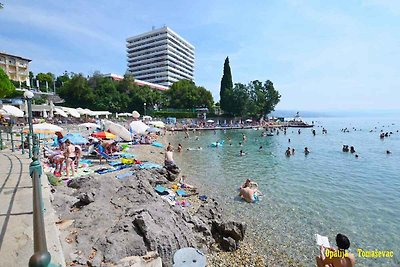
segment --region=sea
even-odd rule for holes
[[[168,138],[176,149],[179,143],[183,146],[183,152],[174,152],[174,159],[188,177],[187,182],[201,187],[204,193],[218,200],[226,212],[230,214],[237,220],[247,222],[249,231],[258,236],[257,246],[268,257],[274,250],[304,266],[314,266],[316,257],[319,253],[319,248],[316,244],[315,234],[327,236],[332,246],[336,246],[335,238],[338,233],[346,235],[351,242],[350,251],[355,254],[357,266],[400,266],[400,119],[387,117],[383,118],[358,118],[307,118],[307,122],[314,122],[315,137],[310,128],[302,128],[298,134],[298,128],[288,128],[286,134],[281,130],[278,135],[262,137],[262,129],[202,131],[190,132],[189,138],[185,138],[185,133],[177,133]],[[238,188],[248,178],[257,182],[262,195],[258,203],[247,203],[238,198]],[[364,251],[393,251],[393,257],[375,258],[362,257],[358,253],[360,249]],[[354,146],[356,153],[342,152],[343,144]],[[285,156],[285,150],[289,147],[295,149],[295,154],[289,157]],[[217,148],[209,146],[214,142],[224,140],[223,146]],[[388,137],[380,138],[381,131],[390,133]],[[305,156],[304,147],[309,147],[310,153]],[[200,151],[186,149],[202,147]],[[243,142],[242,134],[247,136],[247,141]],[[246,156],[240,156],[240,150],[245,152]],[[327,134],[322,133],[323,128],[327,129]]]

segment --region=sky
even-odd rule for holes
[[[166,25],[195,46],[195,83],[211,91],[215,101],[219,101],[219,91],[225,57],[229,57],[234,82],[248,83],[253,80],[271,80],[282,96],[277,109],[320,111],[341,110],[373,110],[400,109],[400,0],[338,0],[334,1],[260,0],[245,1],[219,0],[186,1],[182,0],[157,1],[139,0],[106,1],[102,0],[90,1],[73,0],[65,1],[0,0],[4,5],[4,9],[0,10],[0,50],[32,59],[30,67],[33,72],[50,72],[59,75],[66,71],[90,75],[95,72],[124,74],[127,68],[126,38]]]

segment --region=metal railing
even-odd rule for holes
[[[45,228],[44,219],[42,203],[43,203],[42,199],[41,180],[42,170],[41,165],[39,159],[39,152],[38,139],[36,135],[33,135],[33,148],[32,161],[29,168],[31,179],[32,177],[33,189],[33,222],[34,244],[34,253],[29,260],[29,267],[47,267],[51,260],[51,256],[47,249],[47,246]]]

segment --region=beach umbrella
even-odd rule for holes
[[[74,108],[60,107],[62,110],[69,114],[73,117],[76,118],[80,118],[80,113],[75,109]]]
[[[140,113],[136,111],[133,111],[132,113],[132,117],[136,119],[138,119],[140,117]]]
[[[252,122],[252,120],[251,119],[247,119],[246,122]]]
[[[153,125],[155,127],[161,128],[165,128],[165,124],[161,121],[152,121],[148,122],[149,125]]]
[[[121,138],[122,140],[127,141],[132,141],[131,133],[123,126],[121,125],[108,120],[104,120],[102,121],[105,127],[105,130],[110,132]]]
[[[143,116],[143,120],[152,120],[152,117],[147,115],[145,116]]]
[[[97,133],[93,133],[92,136],[97,138],[106,139],[113,139],[117,137],[113,134],[109,132],[95,132]]]
[[[210,120],[212,119],[208,120],[207,119],[207,123],[214,123],[214,120]]]
[[[65,113],[62,109],[58,108],[54,108],[55,113],[61,116],[66,118],[67,117],[68,117],[67,113]]]
[[[33,124],[33,132],[36,134],[53,134],[56,132],[62,132],[63,130],[64,129],[56,125],[48,123],[41,123],[39,124]],[[28,133],[29,131],[29,126],[26,126],[23,131],[24,133]]]
[[[22,117],[24,116],[24,112],[20,109],[14,106],[10,105],[3,105],[1,114],[17,117]]]
[[[98,124],[92,123],[83,123],[78,125],[79,127],[94,128],[100,128],[102,127]]]
[[[47,111],[45,110],[43,110],[43,118],[47,118],[48,116]]]
[[[145,134],[147,129],[150,128],[150,127],[141,121],[132,121],[130,125],[130,128],[133,133],[141,134]]]
[[[66,142],[64,141],[69,140],[72,144],[76,145],[80,145],[87,144],[88,142],[88,140],[80,134],[78,133],[67,133],[61,140],[62,142]]]

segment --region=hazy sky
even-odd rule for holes
[[[58,1],[50,0],[34,1],[2,0],[4,7],[0,12],[0,50],[32,59],[31,69],[34,73],[50,71],[58,75],[65,71],[92,74],[96,69],[104,73],[114,72],[122,75],[127,70],[125,38],[151,30],[152,26],[159,27],[167,25],[195,46],[195,82],[212,91],[215,101],[219,100],[219,87],[225,57],[229,55],[234,82],[246,83],[254,79],[265,80],[270,79],[283,96],[277,109],[312,110],[353,109],[400,109],[400,1],[392,0],[295,1],[285,0],[268,1],[264,0],[240,1],[183,1],[172,0],[164,1],[106,1],[100,0],[84,1],[80,0]]]

